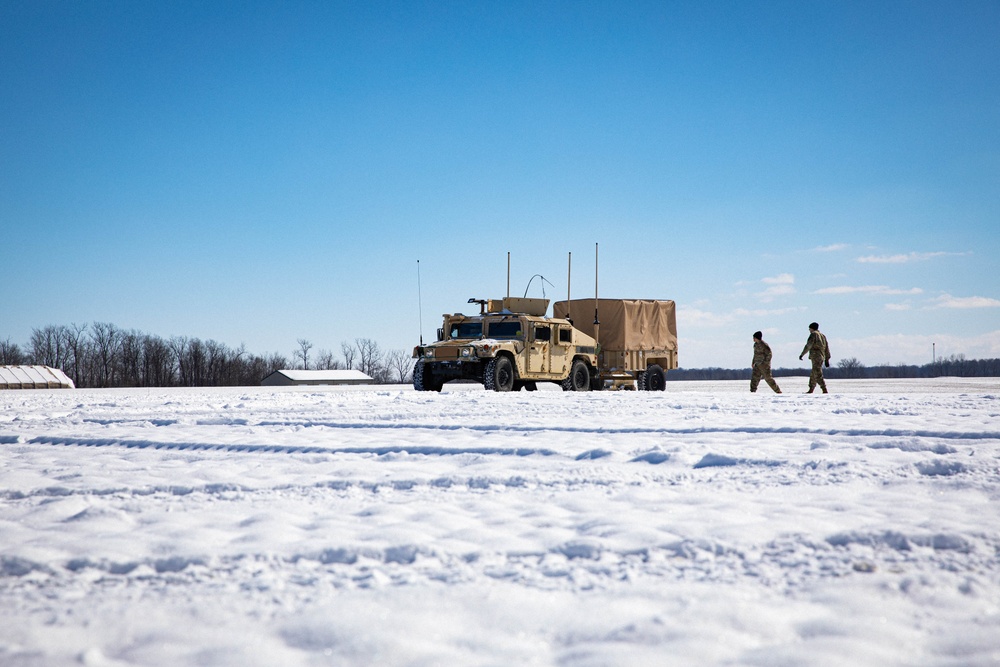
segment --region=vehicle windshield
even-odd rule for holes
[[[450,339],[456,339],[481,338],[483,330],[482,322],[466,322],[457,322],[452,324],[450,331]]]
[[[514,339],[523,338],[522,326],[520,320],[510,320],[506,321],[492,321],[488,323],[488,333],[489,337],[499,339],[505,338],[510,339]]]

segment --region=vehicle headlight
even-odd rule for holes
[[[434,352],[433,348],[425,348],[424,351],[423,356],[426,358],[430,358],[434,357]]]
[[[465,347],[467,348],[462,348],[461,353],[462,357],[470,357],[472,352],[471,348]]]

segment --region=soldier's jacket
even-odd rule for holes
[[[829,362],[831,356],[827,340],[824,334],[818,331],[811,331],[801,355],[809,355],[810,359],[818,359]]]
[[[752,366],[755,367],[761,364],[769,365],[771,361],[772,355],[771,349],[767,343],[761,340],[755,340],[754,343]]]

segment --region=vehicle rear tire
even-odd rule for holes
[[[654,364],[647,367],[645,374],[645,390],[650,391],[665,391],[665,373],[659,365]]]
[[[484,387],[488,390],[502,392],[512,391],[515,385],[516,379],[516,375],[515,370],[511,361],[507,356],[497,356],[488,363],[485,371],[483,381]]]
[[[589,391],[591,387],[590,384],[590,372],[586,363],[581,360],[575,360],[572,366],[569,375],[563,380],[562,387],[564,391]]]

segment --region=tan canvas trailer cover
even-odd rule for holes
[[[599,323],[599,343],[601,351],[599,362],[601,370],[642,371],[650,364],[658,364],[665,370],[677,368],[677,348],[676,306],[673,300],[615,299],[596,299]],[[595,298],[555,302],[553,306],[554,317],[572,319],[574,327],[595,338],[594,322]]]

